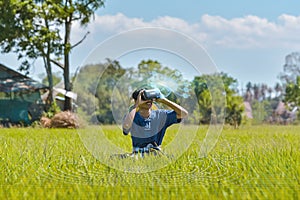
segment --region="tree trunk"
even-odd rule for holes
[[[46,105],[48,107],[50,107],[53,102],[53,81],[52,72],[51,65],[49,57],[47,57],[45,61],[44,61],[46,66],[47,78],[48,80],[49,94],[47,98]]]
[[[65,90],[67,91],[71,91],[72,89],[70,81],[70,61],[69,57],[70,49],[70,41],[71,27],[72,23],[71,22],[72,16],[70,16],[65,22],[65,36],[64,47],[65,45],[64,54],[64,78]],[[72,101],[70,97],[65,96],[64,109],[65,111],[69,110],[70,112],[72,109]]]
[[[50,41],[47,41],[46,57],[44,57],[44,62],[46,70],[48,82],[49,92],[49,94],[47,98],[46,105],[46,109],[48,110],[52,104],[53,102],[53,78],[52,74],[51,57],[51,45]],[[48,30],[49,28],[48,19],[43,19],[45,20],[45,24],[47,28]],[[43,52],[43,49],[40,50]]]

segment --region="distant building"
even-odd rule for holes
[[[0,63],[0,121],[4,126],[8,123],[19,123],[27,125],[33,121],[39,118],[44,110],[44,104],[41,98],[41,93],[47,90],[47,86],[44,85],[5,66]]]
[[[252,111],[251,104],[247,101],[244,102],[245,112],[245,116],[249,119],[253,119]]]
[[[296,107],[293,108],[292,111],[289,111],[287,108],[287,107],[284,102],[280,101],[281,102],[278,102],[276,109],[273,111],[272,116],[270,116],[268,121],[273,124],[288,124],[296,120],[297,116],[297,112],[298,108]]]

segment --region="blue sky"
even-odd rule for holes
[[[192,22],[198,21],[203,14],[218,15],[227,18],[241,17],[247,15],[254,15],[269,19],[274,21],[279,15],[284,14],[299,15],[300,2],[296,0],[209,0],[189,0],[185,1],[173,0],[151,0],[153,1],[145,0],[112,0],[106,2],[106,5],[104,9],[99,10],[99,14],[111,14],[122,13],[129,17],[138,17],[148,21],[158,17],[159,16],[168,16],[177,17]]]
[[[300,1],[292,0],[245,0],[212,0],[208,1],[200,0],[190,0],[184,1],[172,0],[154,0],[150,1],[140,0],[107,0],[104,8],[99,9],[95,15],[95,19],[88,27],[81,27],[74,23],[72,38],[73,43],[80,40],[87,31],[91,32],[86,40],[71,53],[72,71],[84,63],[86,59],[96,47],[108,38],[132,29],[148,27],[158,27],[170,29],[184,34],[192,38],[200,44],[207,52],[220,71],[223,71],[238,79],[240,85],[243,86],[249,81],[256,83],[266,83],[271,86],[274,86],[276,82],[279,82],[278,75],[283,69],[286,54],[296,51],[300,51]],[[16,66],[16,60],[13,54],[0,56],[1,63],[11,66]],[[33,76],[45,72],[38,62],[30,71]]]

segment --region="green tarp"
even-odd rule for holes
[[[43,110],[42,101],[40,95],[40,90],[48,87],[44,85],[5,66],[0,63],[0,121],[16,123],[22,123],[27,125],[31,123],[31,117],[34,121]]]
[[[29,108],[30,103],[25,101],[11,100],[0,100],[0,120],[3,121],[8,121],[14,123],[22,123],[26,125],[30,124],[30,120],[31,121],[29,117],[28,106]]]

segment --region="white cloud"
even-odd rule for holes
[[[150,22],[151,25],[157,27],[163,27],[176,30],[185,34],[190,35],[196,39],[200,41],[204,41],[207,37],[207,35],[205,32],[201,32],[199,28],[199,24],[190,24],[182,19],[165,16],[166,17],[161,17],[157,19]]]
[[[120,13],[117,14],[113,16],[109,15],[101,16],[96,16],[94,25],[95,25],[96,30],[99,29],[106,31],[113,32],[118,32],[134,28],[146,26],[147,23],[142,20],[144,19],[136,18],[129,18],[126,16]]]
[[[278,17],[279,21],[283,24],[283,26],[291,28],[295,28],[299,30],[300,28],[299,26],[300,22],[300,16],[298,16],[298,17],[285,14],[282,15]]]
[[[121,13],[114,15],[108,15],[100,16],[96,15],[94,21],[86,28],[92,33],[92,37],[99,42],[103,40],[102,36],[110,36],[125,31],[138,28],[147,27],[162,27],[172,29],[188,35],[197,40],[205,46],[221,46],[227,48],[299,48],[300,38],[300,16],[294,16],[283,14],[274,22],[270,21],[267,19],[251,15],[238,18],[227,19],[223,17],[219,16],[203,15],[198,23],[190,23],[182,19],[168,16],[163,17],[159,17],[151,21],[146,21],[141,18],[130,18]],[[75,25],[74,27],[76,39],[79,39],[84,33],[82,29]]]
[[[300,29],[294,27],[300,27],[300,17],[296,17],[287,15],[282,15],[278,17],[278,22],[271,22],[264,18],[260,18],[256,16],[246,16],[242,18],[235,18],[228,20],[218,16],[214,16],[204,15],[201,19],[201,23],[203,28],[202,31],[210,33],[211,37],[210,36],[211,42],[216,41],[216,45],[217,44],[227,47],[244,48],[262,48],[285,47],[294,47],[299,45],[300,39],[298,36],[300,33]]]

